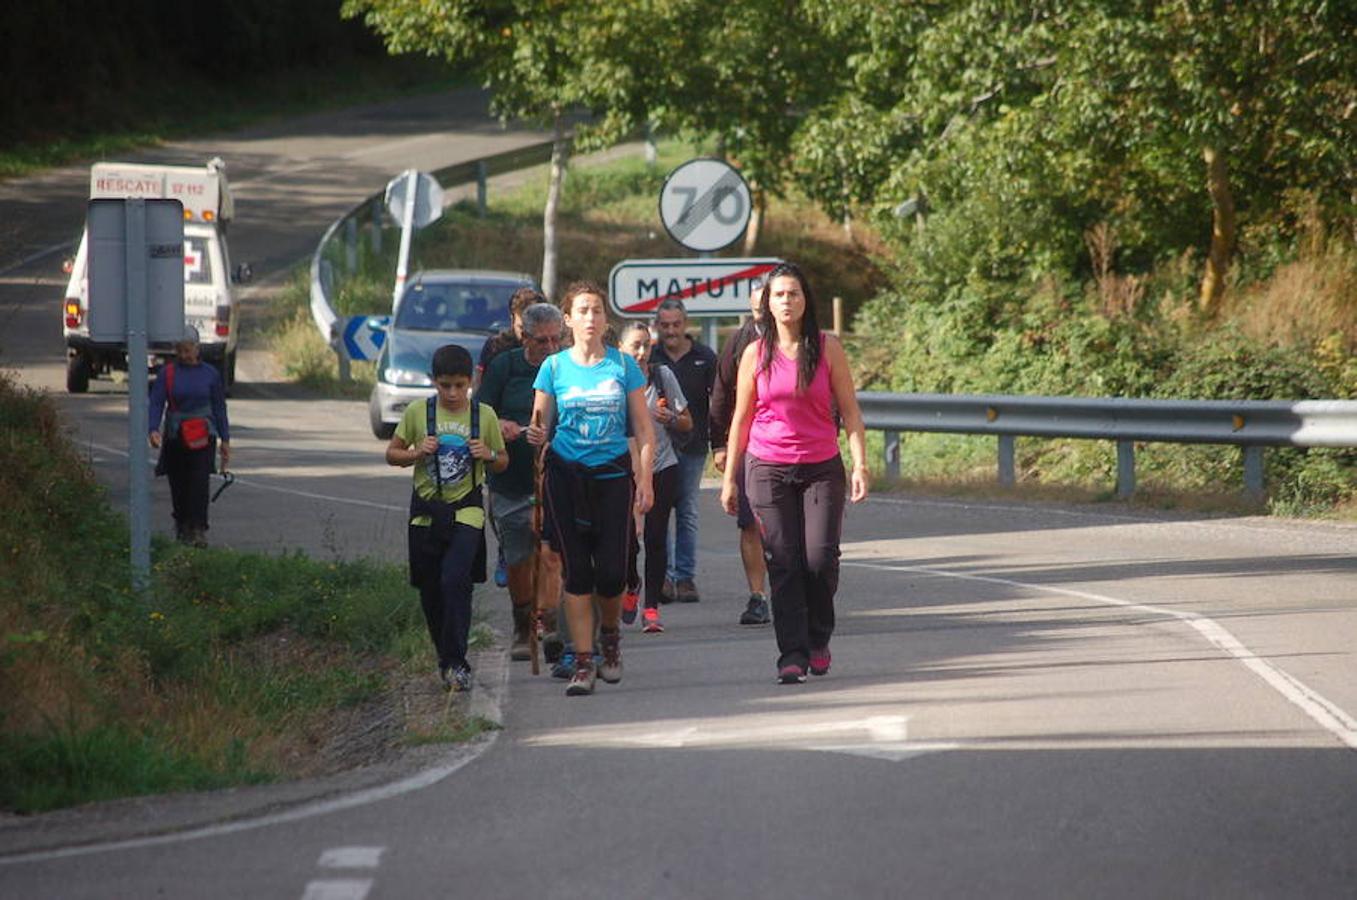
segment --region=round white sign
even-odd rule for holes
[[[670,236],[686,248],[700,252],[711,252],[727,247],[742,235],[748,223],[751,210],[751,196],[748,186],[737,170],[723,161],[711,158],[699,158],[684,163],[670,173],[662,188],[659,205],[661,219]]]

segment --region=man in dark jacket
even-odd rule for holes
[[[751,316],[727,342],[717,362],[716,376],[711,398],[709,422],[713,462],[718,471],[725,471],[729,427],[733,417],[738,369],[741,356],[748,345],[762,336],[762,324],[759,319],[763,289],[751,292]],[[771,621],[769,602],[764,590],[766,567],[760,533],[744,488],[743,472],[738,472],[738,504],[737,525],[740,531],[740,551],[750,592],[746,608],[738,619],[741,625],[765,625]]]
[[[701,478],[707,462],[709,403],[714,381],[717,358],[714,351],[687,333],[688,319],[685,306],[679,299],[668,299],[659,304],[656,314],[656,329],[660,337],[652,356],[652,366],[666,366],[673,372],[688,403],[693,422],[692,431],[672,437],[679,461],[679,482],[676,497],[674,539],[669,551],[669,571],[662,597],[683,602],[696,602],[700,599],[695,583],[698,519],[697,507]]]

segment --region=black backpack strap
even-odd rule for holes
[[[437,396],[430,396],[426,402],[426,435],[437,438],[436,413]],[[441,498],[443,485],[441,475],[441,467],[438,462],[436,451],[433,465],[437,491],[435,496]]]
[[[477,440],[480,436],[480,404],[474,393],[470,399],[470,440]],[[473,458],[473,487],[482,483],[485,479],[483,461]],[[476,478],[476,472],[480,472],[480,478]]]

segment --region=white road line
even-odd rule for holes
[[[996,577],[957,572],[933,567],[883,564],[844,560],[843,565],[894,572],[909,572],[1028,589],[1065,595],[1179,620],[1194,629],[1211,644],[1241,663],[1277,692],[1350,749],[1357,750],[1357,721],[1336,704],[1268,661],[1257,656],[1230,632],[1214,620],[1198,614],[1145,604],[1090,592]]]
[[[380,858],[386,847],[378,846],[346,846],[326,849],[322,853],[317,864],[320,868],[377,868],[380,864]]]
[[[306,498],[357,506],[385,511],[404,512],[408,507],[336,496],[276,486],[237,476],[234,483],[256,489]],[[93,443],[83,445],[93,449],[125,458],[129,454],[124,450]],[[154,466],[154,460],[150,460],[148,464]]]
[[[373,879],[345,879],[343,880],[314,880],[307,884],[302,900],[365,900],[373,885]]]
[[[449,776],[488,750],[498,738],[499,730],[491,730],[481,746],[468,753],[464,747],[453,752],[465,754],[460,759],[424,770],[404,779],[336,798],[308,803],[272,814],[186,830],[181,832],[42,851],[36,851],[0,857],[0,865],[58,859],[116,850],[138,849],[203,838],[218,837],[272,825],[286,823],[366,805],[427,788]]]

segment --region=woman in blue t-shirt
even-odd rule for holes
[[[633,359],[603,343],[607,320],[604,290],[592,282],[577,282],[567,287],[560,305],[575,341],[571,347],[547,358],[536,377],[533,421],[543,424],[527,428],[529,443],[540,446],[550,434],[543,493],[562,558],[567,619],[576,655],[576,666],[566,691],[569,696],[592,694],[596,676],[593,660],[594,598],[598,600],[601,617],[600,648],[603,660],[596,674],[610,684],[621,680],[620,625],[621,603],[627,572],[629,537],[634,509],[643,515],[651,507],[654,437],[645,397],[645,378]],[[633,472],[628,437],[637,438],[639,471]]]

